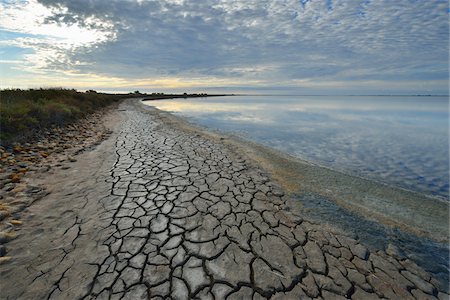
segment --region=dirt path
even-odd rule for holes
[[[397,255],[395,251],[370,253],[365,246],[350,238],[332,232],[289,211],[295,205],[255,167],[216,140],[172,124],[157,111],[145,111],[137,103],[124,102],[116,113],[110,114],[106,124],[113,130],[113,135],[93,150],[80,154],[69,170],[58,170],[44,178],[32,179],[50,187],[50,194],[34,204],[24,214],[24,224],[19,236],[7,245],[16,256],[0,266],[2,299],[67,299],[82,298],[145,299],[150,298],[197,299],[316,299],[379,299],[447,299],[448,295],[440,292],[437,281],[409,260]]]

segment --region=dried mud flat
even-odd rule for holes
[[[1,298],[6,299],[149,299],[381,299],[449,299],[436,279],[412,262],[393,251],[371,252],[358,241],[309,221],[295,211],[295,203],[255,165],[239,155],[239,149],[225,146],[218,136],[208,135],[168,117],[160,111],[144,108],[134,99],[122,103],[118,110],[105,117],[105,124],[113,133],[95,148],[79,153],[69,169],[57,169],[40,176],[25,178],[29,184],[46,186],[49,193],[22,212],[22,227],[17,230],[17,237],[7,244],[12,257],[0,265],[1,283]]]

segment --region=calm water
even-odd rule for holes
[[[435,97],[349,96],[234,96],[232,97],[221,97],[151,101],[146,104],[181,115],[198,124],[211,128],[233,133],[288,153],[302,159],[315,162],[328,167],[410,189],[448,199],[449,193],[449,110],[448,97]]]

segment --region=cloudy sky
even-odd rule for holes
[[[63,86],[84,90],[126,91],[135,90],[148,91],[231,92],[305,94],[417,94],[448,94],[449,9],[447,0],[203,0],[78,0],[0,0],[0,79],[2,88]]]

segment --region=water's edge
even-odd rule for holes
[[[240,96],[162,101],[148,103],[160,109],[182,116],[201,126],[225,131],[281,151],[298,158],[326,166],[335,170],[422,193],[447,201],[449,192],[448,175],[448,117],[445,101],[439,98],[431,100],[405,98],[391,99],[387,97],[320,97],[316,98],[304,97],[244,97]]]
[[[446,285],[449,279],[448,212],[448,204],[435,198],[416,192],[388,185],[380,182],[351,175],[302,160],[285,153],[229,133],[210,129],[192,122],[188,119],[142,103],[142,106],[162,112],[172,121],[215,136],[221,136],[224,143],[236,148],[264,170],[289,193],[292,198],[297,200],[299,204],[294,209],[300,209],[307,218],[339,229],[358,238],[374,250],[385,249],[389,244],[393,244],[403,251],[407,257],[415,261],[425,269],[434,274]]]

